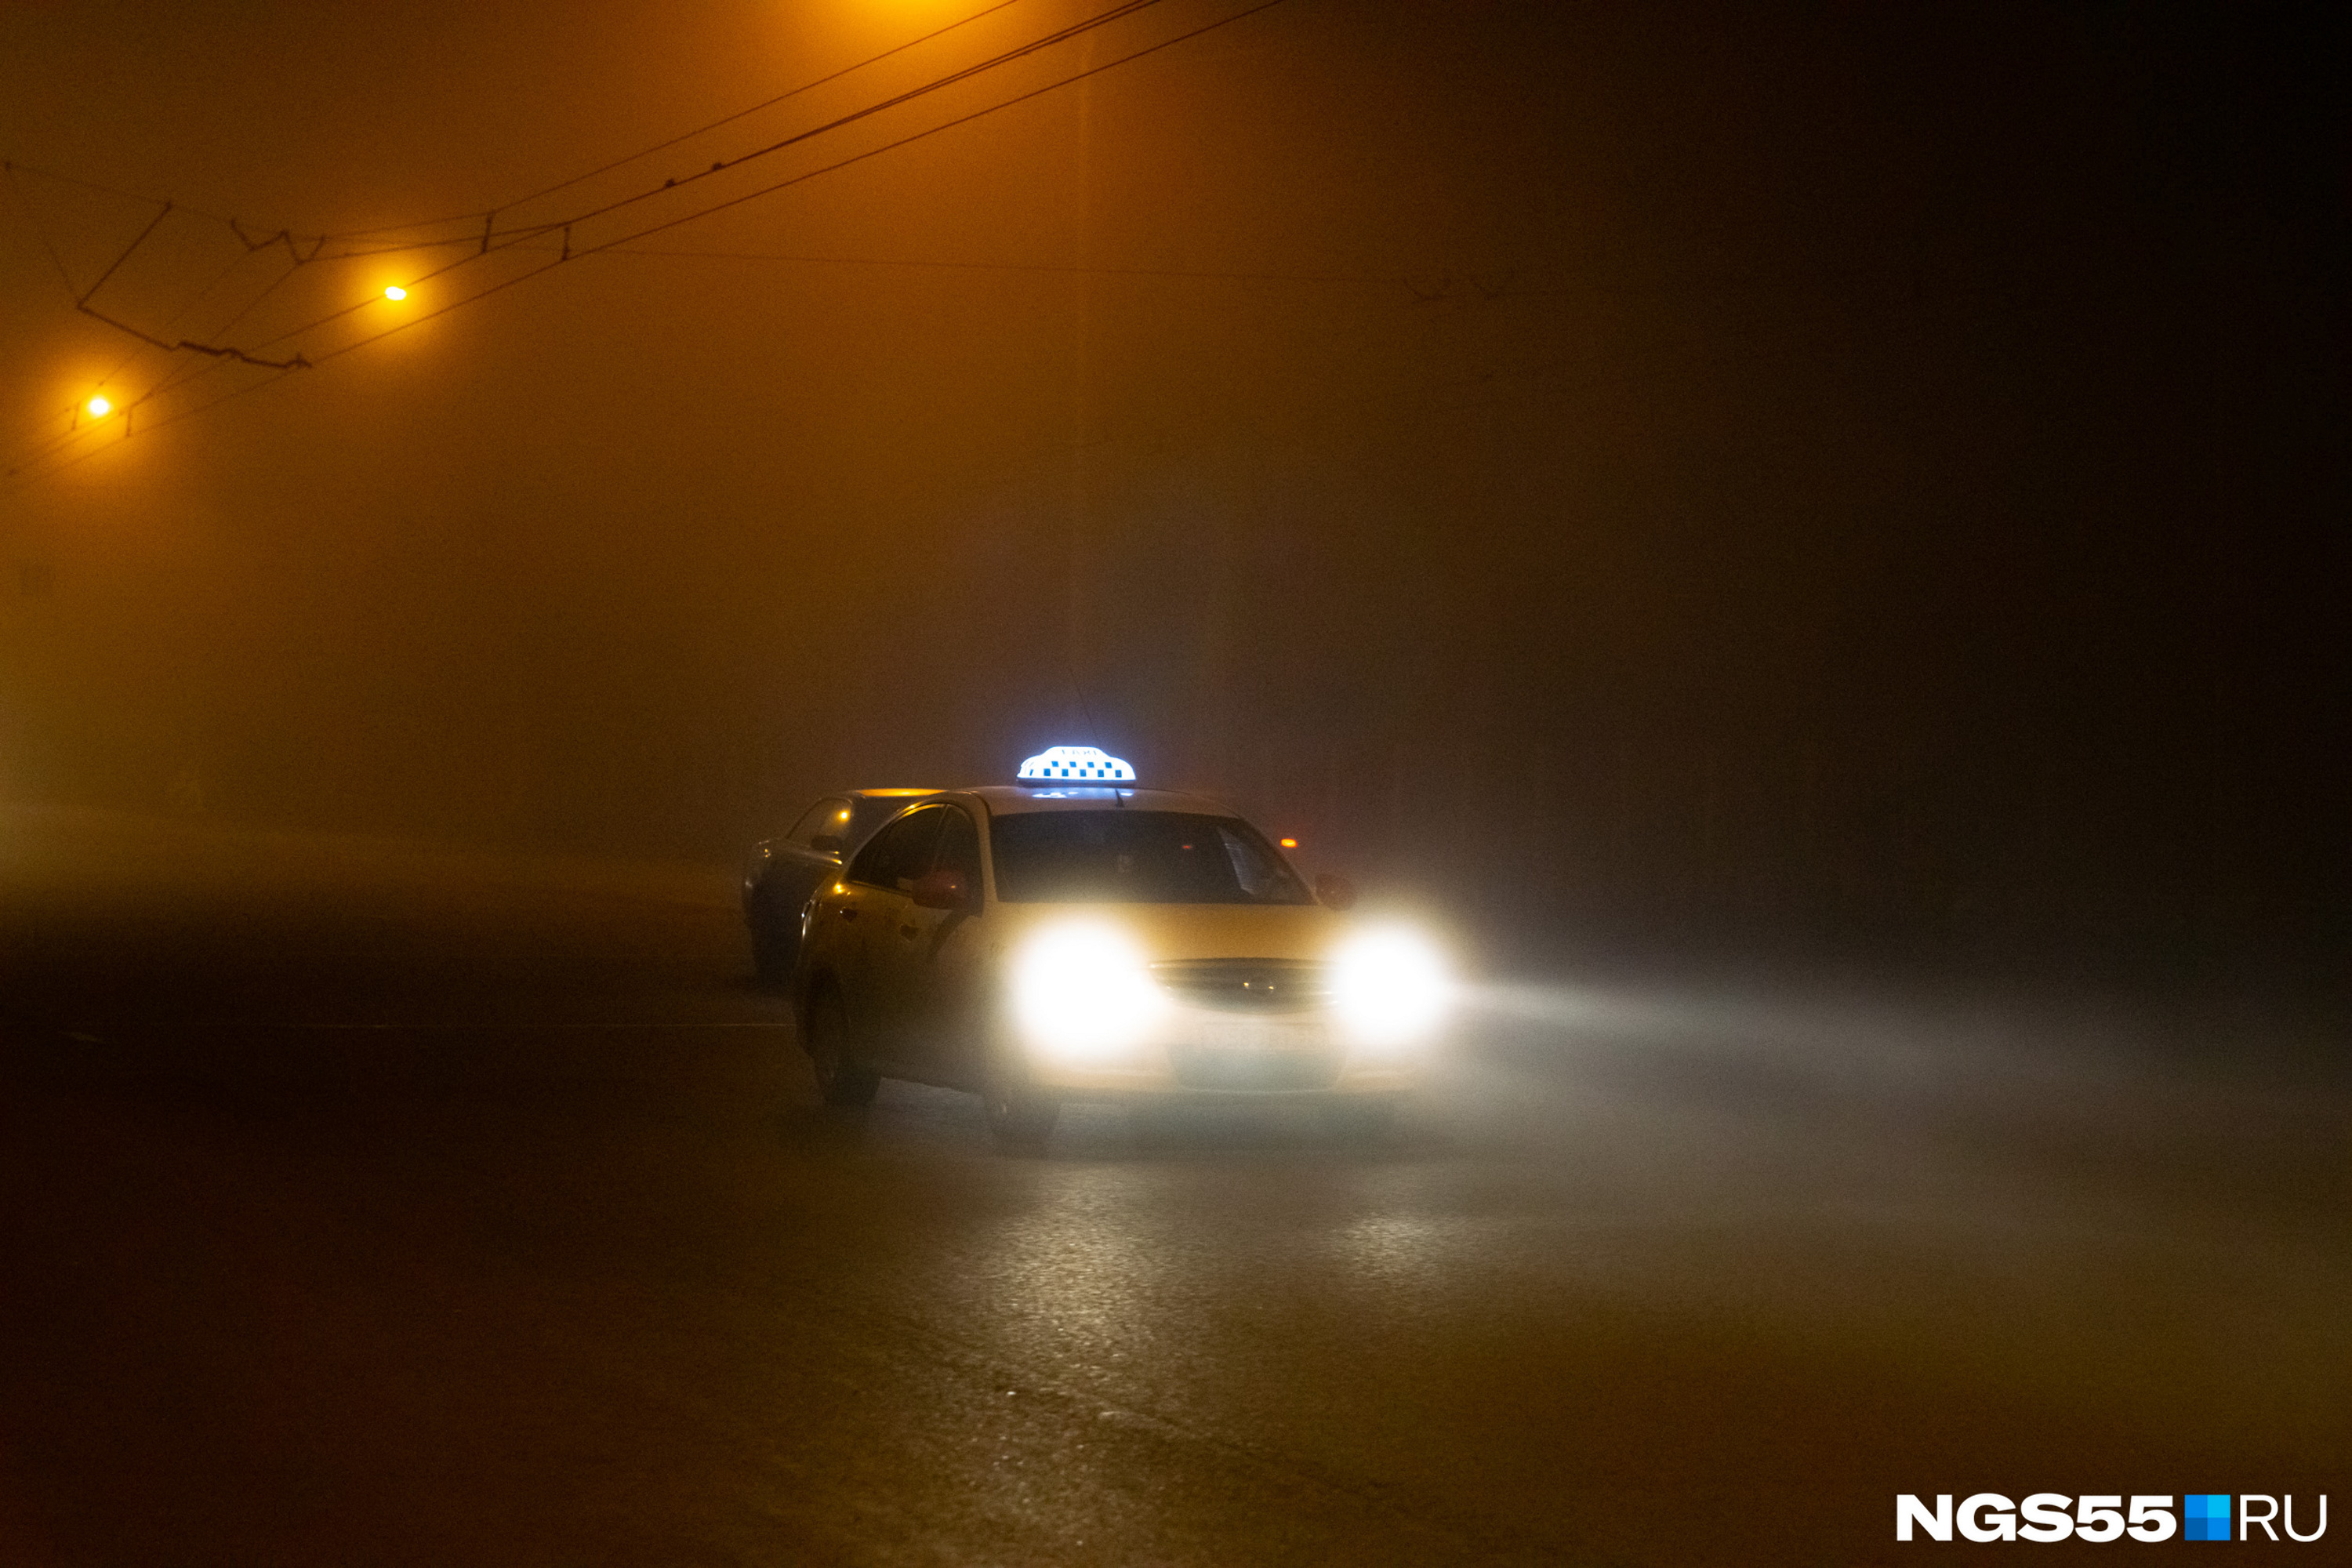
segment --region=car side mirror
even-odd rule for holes
[[[915,879],[909,890],[910,900],[916,907],[939,910],[966,910],[974,902],[964,875],[957,870],[940,868]]]
[[[810,842],[811,848],[820,853],[838,856],[845,849],[845,837],[837,834],[820,834],[813,837]]]
[[[1359,896],[1357,888],[1349,878],[1331,873],[1321,873],[1315,878],[1314,890],[1317,900],[1335,910],[1346,910],[1356,903]]]

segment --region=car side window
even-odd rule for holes
[[[850,823],[850,801],[842,797],[826,797],[815,803],[795,825],[787,837],[790,842],[803,848],[810,847],[814,839],[822,835],[846,836]]]
[[[961,810],[947,807],[941,810],[944,823],[934,862],[934,869],[957,871],[976,901],[982,883],[981,859],[978,830],[971,818]]]
[[[915,811],[888,824],[858,853],[850,869],[850,879],[865,884],[902,890],[929,868],[944,813],[940,807]]]
[[[1222,826],[1217,830],[1238,886],[1254,900],[1267,900],[1286,889],[1294,880],[1262,844],[1255,843]]]

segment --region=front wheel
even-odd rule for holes
[[[829,986],[814,998],[807,1012],[805,1046],[822,1100],[830,1106],[856,1107],[870,1104],[878,1090],[879,1074],[857,1058],[847,1013],[839,991]]]
[[[999,1065],[991,1069],[982,1091],[985,1119],[992,1137],[1001,1148],[1028,1152],[1041,1152],[1058,1119],[1059,1102],[1039,1093],[1017,1068]]]

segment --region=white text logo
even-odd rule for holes
[[[1898,1494],[1895,1503],[1895,1539],[1913,1542],[1916,1531],[1933,1542],[1951,1542],[1956,1535],[1971,1542],[2058,1542],[2072,1539],[2098,1542],[2126,1538],[2147,1542],[2175,1538],[2201,1541],[2247,1540],[2257,1530],[2272,1541],[2315,1542],[2326,1532],[2326,1495],[2316,1497],[2315,1525],[2307,1534],[2296,1531],[2294,1497],[2287,1494],[2183,1494],[2177,1510],[2173,1494],[2061,1494],[2045,1492],[2028,1495],[2021,1502],[1998,1493],[1973,1493],[1956,1505],[1952,1494],[1937,1495],[1932,1508],[1916,1494]]]

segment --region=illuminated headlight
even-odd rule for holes
[[[1037,934],[1019,952],[1012,972],[1012,998],[1015,1016],[1024,1038],[1040,1056],[1072,1064],[1117,1058],[1131,1048],[1168,1007],[1167,998],[1150,974],[1143,952],[1113,928],[1090,924],[1054,928]]]
[[[1343,1026],[1353,1037],[1369,1045],[1401,1046],[1427,1037],[1443,1018],[1451,999],[1452,984],[1442,956],[1428,941],[1408,931],[1370,931],[1348,942],[1333,956],[1331,973],[1333,1005]]]

